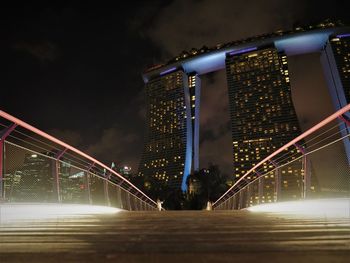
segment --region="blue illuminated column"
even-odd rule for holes
[[[187,128],[186,133],[186,157],[184,170],[184,174],[181,187],[183,191],[187,191],[187,186],[186,182],[187,178],[192,171],[199,171],[199,125],[200,103],[200,79],[198,75],[194,72],[184,75],[184,91],[186,106],[186,124]]]
[[[186,145],[185,160],[184,169],[181,186],[182,191],[187,191],[187,182],[186,184],[187,178],[191,173],[192,157],[192,153],[193,135],[191,112],[191,99],[189,86],[188,77],[185,73],[183,76],[184,90],[184,92],[186,112]]]
[[[201,81],[197,74],[196,76],[195,93],[195,112],[194,131],[194,155],[193,160],[194,166],[194,170],[197,171],[199,170],[199,131],[200,111],[200,97]]]
[[[327,42],[324,49],[321,53],[321,62],[324,70],[324,74],[327,82],[329,91],[331,96],[335,111],[340,109],[350,103],[350,88],[349,84],[350,70],[350,61],[349,63],[350,55],[350,34],[343,34],[345,35],[331,36]],[[345,122],[339,120],[340,124],[339,128],[340,128],[342,137],[347,136],[350,132],[349,128]],[[343,140],[348,162],[350,165],[350,142],[348,138]]]
[[[188,75],[188,81],[190,97],[191,116],[192,130],[193,138],[192,136],[193,144],[193,158],[192,156],[193,162],[193,170],[198,172],[199,168],[199,127],[200,105],[200,97],[201,81],[199,77],[196,73],[191,73],[189,74]]]

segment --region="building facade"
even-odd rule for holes
[[[273,46],[254,48],[228,53],[226,59],[226,69],[229,93],[230,115],[232,131],[233,169],[236,180],[247,173],[253,166],[293,139],[301,132],[292,101],[287,59],[286,55],[278,50]],[[300,198],[300,191],[297,191],[302,183],[302,166],[298,163],[292,164],[281,169],[283,193],[294,198]],[[265,180],[271,183],[265,183],[264,198],[267,202],[274,200],[273,192],[268,190],[273,188],[274,174],[265,175]],[[266,164],[265,168],[258,171],[248,179],[260,176],[270,170],[272,164]],[[252,196],[252,201],[256,198]]]
[[[175,69],[162,73],[148,82],[146,86],[147,124],[147,133],[143,153],[140,164],[138,174],[146,180],[150,178],[159,182],[172,188],[177,188],[181,187],[183,191],[187,190],[186,180],[192,169],[198,165],[198,151],[198,141],[199,127],[198,123],[199,105],[196,100],[196,96],[199,97],[198,91],[200,82],[196,74],[187,74],[181,69]]]

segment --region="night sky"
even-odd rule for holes
[[[76,7],[18,7],[11,9],[1,8],[1,38],[0,61],[2,70],[0,104],[1,109],[69,143],[108,164],[112,161],[122,165],[131,165],[136,172],[141,153],[145,132],[145,118],[142,71],[153,64],[165,62],[182,51],[231,41],[281,29],[290,30],[294,24],[316,23],[327,18],[338,19],[349,24],[349,1],[329,1],[325,6],[319,1],[274,1],[186,0],[170,1],[159,0],[155,1],[128,1],[115,7],[98,8],[94,6]],[[201,126],[200,167],[206,167],[210,161],[219,164],[224,172],[229,173],[231,168],[231,145],[225,72],[220,72],[204,76],[201,103]],[[289,58],[291,81],[296,109],[304,129],[326,116],[331,110],[317,54]],[[304,87],[317,87],[320,95],[315,97],[312,89]],[[312,70],[306,75],[301,66]],[[320,112],[318,107],[322,102],[325,110]],[[306,108],[305,99],[309,102]]]

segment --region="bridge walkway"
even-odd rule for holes
[[[93,215],[81,217],[70,217],[45,220],[32,220],[27,222],[2,224],[0,228],[0,262],[154,262],[308,262],[348,262],[350,255],[350,219],[309,218],[292,217],[279,214],[264,214],[245,211],[173,211],[151,212],[134,212],[122,211],[112,215]]]

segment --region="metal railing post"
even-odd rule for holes
[[[304,172],[303,189],[303,197],[304,199],[308,197],[309,196],[309,192],[311,185],[311,176],[309,164],[309,157],[308,159],[307,155],[304,155],[302,159],[302,164]]]
[[[264,189],[263,191],[264,185],[264,180],[263,176],[260,172],[256,171],[254,172],[257,174],[258,178],[258,204],[261,204],[262,202],[263,197],[264,193]]]
[[[246,200],[247,198],[246,202],[246,206],[244,207],[249,207],[250,205],[251,193],[251,189],[249,184],[246,188]]]
[[[60,189],[59,172],[60,172],[59,165],[60,165],[59,161],[60,159],[64,154],[67,150],[68,149],[65,149],[59,152],[54,156],[55,160],[53,162],[53,168],[52,168],[54,175],[54,177],[53,184],[54,182],[53,189],[57,199],[57,202],[61,204],[62,200]]]
[[[263,203],[264,187],[264,177],[262,176],[260,176],[258,182],[258,192],[259,200],[259,204]]]
[[[4,199],[4,194],[5,196],[4,190],[5,192],[4,181],[4,151],[5,143],[4,145],[5,140],[10,134],[17,126],[16,122],[5,129],[1,132],[0,143],[0,201]]]
[[[88,203],[91,204],[92,204],[91,194],[90,183],[90,179],[89,174],[90,170],[94,167],[95,163],[93,161],[93,163],[89,165],[86,173],[84,174],[86,174],[85,181],[85,189]]]
[[[4,149],[4,145],[3,140],[0,140],[0,202],[4,197],[4,184],[3,175],[4,171],[3,166],[3,161],[4,157],[3,159],[4,153],[3,155]]]
[[[274,202],[278,202],[280,200],[281,196],[281,175],[280,170],[277,163],[275,161],[271,160],[269,160],[271,164],[275,167],[274,180],[275,178],[274,191]]]
[[[278,202],[281,198],[281,173],[279,168],[276,168],[275,173],[275,196],[274,194],[275,198],[275,202]]]
[[[301,191],[301,195],[303,199],[306,199],[308,196],[311,183],[310,181],[311,177],[309,169],[308,160],[306,153],[307,153],[306,149],[296,143],[294,144],[297,149],[298,150],[302,153],[303,157],[302,158],[303,180],[302,188]]]
[[[108,182],[107,180],[103,180],[104,188],[104,194],[107,207],[108,206],[110,206],[109,191],[108,186]]]

